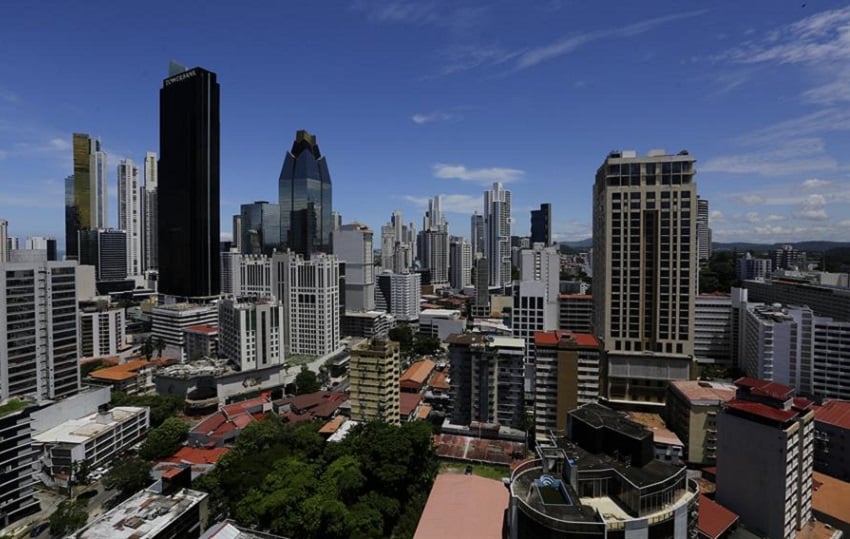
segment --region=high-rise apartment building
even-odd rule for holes
[[[204,305],[185,303],[176,304],[164,305],[154,308],[151,313],[152,329],[152,335],[157,339],[161,339],[166,345],[179,353],[181,357],[185,356],[185,329],[194,326],[203,325],[218,326],[218,311],[215,305]]]
[[[551,204],[547,203],[543,203],[538,210],[531,210],[531,235],[530,240],[531,244],[537,243],[541,243],[545,246],[552,245],[552,217]]]
[[[484,217],[476,210],[471,217],[470,228],[470,241],[473,252],[473,257],[484,257],[486,250],[485,227]]]
[[[557,249],[553,247],[546,247],[541,243],[535,243],[533,249],[525,249],[521,251],[519,283],[514,285],[513,298],[513,307],[511,311],[513,335],[524,339],[529,353],[529,361],[533,363],[534,332],[557,330],[559,321],[559,307],[558,303],[560,258]]]
[[[784,245],[770,252],[771,265],[773,270],[785,269],[786,270],[791,270],[806,269],[802,267],[806,254],[790,245]]]
[[[32,446],[32,423],[31,412],[36,409],[31,402],[23,399],[0,399],[0,438],[3,442],[0,448],[0,481],[2,487],[0,491],[0,528],[6,528],[12,523],[26,516],[39,511],[39,500],[34,497],[34,486],[36,482],[33,472],[37,456]]]
[[[244,254],[264,254],[269,255],[280,246],[280,207],[276,204],[270,204],[265,201],[257,201],[253,203],[241,205],[241,211],[239,221],[240,238],[236,240],[235,236],[233,240],[238,242],[239,251]]]
[[[340,262],[336,256],[316,252],[311,259],[305,260],[303,256],[292,251],[273,255],[273,280],[276,296],[284,304],[285,322],[284,340],[287,354],[296,355],[322,356],[338,350],[341,336],[340,303]]]
[[[298,130],[290,151],[285,156],[279,180],[280,233],[281,251],[288,249],[309,259],[315,253],[332,254],[332,232],[332,186],[327,161],[320,151],[315,136],[303,130]]]
[[[222,293],[231,294],[238,298],[243,297],[271,297],[276,293],[273,281],[273,265],[271,257],[264,255],[244,255],[234,252],[221,252],[222,262]]]
[[[77,290],[76,279],[77,262],[52,262],[43,261],[28,263],[0,263],[0,401],[12,396],[30,396],[37,402],[62,398],[76,393],[80,387]]]
[[[125,345],[125,313],[123,308],[116,307],[114,308],[98,308],[86,309],[80,312],[80,333],[81,353],[83,357],[98,357],[112,355],[118,355]]]
[[[418,321],[420,312],[421,288],[421,273],[394,273],[385,271],[377,276],[375,291],[375,309],[390,313],[400,322],[409,322]]]
[[[685,458],[689,463],[708,464],[715,464],[717,447],[717,415],[723,403],[735,398],[736,387],[731,384],[719,382],[679,380],[669,382],[664,415],[664,419],[668,428],[684,441],[686,448]]]
[[[25,239],[25,249],[30,250],[35,250],[46,251],[47,261],[55,261],[58,259],[57,246],[57,241],[54,237],[32,236]]]
[[[592,295],[586,294],[561,294],[558,299],[559,305],[559,329],[572,332],[594,334],[593,327],[593,299]]]
[[[732,367],[732,299],[727,293],[698,294],[695,301],[694,330],[694,353],[697,361],[702,364],[715,364],[726,367]]]
[[[762,280],[770,277],[773,269],[771,259],[753,257],[751,253],[747,252],[744,256],[740,257],[736,260],[736,273],[739,281],[754,280]]]
[[[351,408],[351,418],[358,421],[367,421],[378,420],[397,425],[400,425],[400,379],[401,369],[398,343],[380,338],[372,338],[352,348],[349,370]]]
[[[415,252],[415,231],[412,224],[404,225],[402,213],[398,211],[394,211],[391,216],[390,222],[381,227],[381,267],[384,271],[388,270],[397,273],[402,273],[412,270]]]
[[[489,286],[503,291],[511,284],[511,247],[510,243],[511,233],[511,193],[503,188],[502,183],[493,183],[493,188],[484,193],[485,254],[489,264]]]
[[[72,141],[74,173],[66,178],[65,192],[66,204],[65,212],[66,258],[76,259],[78,251],[77,242],[78,231],[104,228],[108,226],[107,202],[108,198],[107,183],[107,156],[101,149],[100,139],[91,139],[87,134],[73,133]]]
[[[507,337],[492,337],[479,333],[451,334],[447,339],[449,345],[448,356],[451,371],[450,394],[452,398],[451,423],[468,426],[471,422],[494,423],[520,429],[524,416],[524,369],[525,343],[522,339]]]
[[[598,170],[594,187],[593,218],[593,286],[595,333],[602,338],[607,355],[607,382],[601,393],[608,399],[663,403],[666,381],[690,378],[694,343],[694,302],[696,294],[696,194],[694,158],[685,151],[669,156],[662,150],[654,150],[644,157],[638,157],[635,151],[612,152]]]
[[[143,202],[143,229],[144,233],[143,248],[145,261],[143,269],[158,269],[158,238],[157,234],[158,226],[158,204],[157,200],[158,184],[157,155],[153,152],[146,152],[144,164],[144,170],[145,180]]]
[[[340,261],[345,263],[345,306],[348,311],[371,311],[375,309],[375,273],[373,243],[373,231],[366,226],[359,223],[353,223],[340,226],[333,236],[333,250]]]
[[[473,259],[472,246],[463,237],[451,236],[449,246],[449,280],[450,286],[454,289],[462,289],[468,286],[472,283],[472,263]]]
[[[735,398],[726,402],[717,418],[717,501],[739,515],[742,523],[767,537],[779,539],[792,539],[812,518],[812,479],[815,415],[808,400],[795,397],[793,388],[778,383],[742,377],[735,382],[737,389]]]
[[[538,440],[542,440],[551,433],[562,436],[565,434],[568,412],[584,404],[597,401],[599,394],[601,344],[593,335],[558,331],[538,332],[534,335],[535,352],[534,405],[535,432]]]
[[[711,257],[712,251],[712,233],[709,221],[709,200],[697,196],[697,214],[696,229],[698,262],[706,261]]]
[[[139,168],[130,160],[126,159],[119,162],[118,169],[118,228],[126,232],[126,255],[127,275],[132,276],[141,275],[144,270],[143,245],[143,222],[142,203],[144,191],[139,182]]]
[[[218,306],[219,332],[219,354],[229,360],[241,371],[263,369],[275,366],[282,366],[284,361],[284,310],[282,304],[273,298],[244,298],[234,299],[228,298],[220,301]]]
[[[448,225],[442,211],[442,197],[438,195],[429,201],[429,208],[423,219],[423,227],[419,234],[418,247],[418,257],[420,268],[430,271],[431,284],[443,284],[449,282],[449,248]]]
[[[127,267],[127,236],[126,231],[111,229],[80,230],[78,239],[79,251],[78,258],[81,265],[90,265],[95,267],[97,281],[116,281],[126,279],[128,274]]]
[[[472,308],[472,315],[475,317],[489,317],[491,313],[489,281],[489,263],[487,259],[483,257],[475,258],[473,269],[473,279],[475,287],[475,295]]]
[[[215,296],[220,291],[220,265],[219,242],[220,231],[219,184],[220,129],[219,114],[219,86],[214,73],[199,67],[188,69],[172,64],[169,77],[164,80],[160,95],[160,159],[158,165],[157,209],[158,253],[168,254],[158,258],[159,271],[158,290],[161,294],[184,298]]]

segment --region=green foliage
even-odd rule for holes
[[[93,361],[88,361],[80,365],[80,374],[82,378],[84,378],[93,371],[101,369],[103,366],[102,360],[91,360]]]
[[[414,356],[430,355],[440,349],[440,342],[437,337],[421,333],[414,334],[410,326],[403,324],[390,330],[388,334],[389,339],[399,343],[400,353],[402,357],[407,358]]]
[[[826,250],[822,255],[820,267],[823,271],[832,272],[846,272],[850,266],[850,247],[836,247],[831,249]]]
[[[440,349],[440,341],[438,337],[421,333],[419,333],[415,336],[413,349],[415,354],[418,356],[432,355]]]
[[[151,467],[149,463],[139,458],[132,458],[120,462],[116,465],[104,476],[103,483],[106,488],[110,489],[114,488],[119,490],[121,496],[127,496],[149,486],[152,481],[150,474]]]
[[[437,470],[437,462],[432,443],[430,425],[423,422],[407,423],[399,427],[376,422],[357,426],[341,443],[326,443],[317,433],[318,425],[313,423],[292,425],[272,417],[250,424],[239,437],[233,450],[223,457],[214,470],[202,476],[194,483],[195,487],[210,493],[210,514],[228,515],[241,523],[284,536],[304,538],[367,538],[390,537],[396,528],[405,536],[411,537]]]
[[[140,351],[147,361],[150,361],[153,355],[155,349],[153,343],[152,339],[149,335],[145,340],[141,346]]]
[[[307,394],[317,392],[322,388],[315,372],[311,371],[308,367],[302,366],[301,371],[295,376],[296,392],[297,395]]]
[[[699,293],[723,292],[727,293],[731,291],[731,288],[737,284],[737,278],[735,264],[735,252],[731,251],[720,251],[712,254],[708,262],[699,271]]]
[[[401,356],[404,357],[409,357],[413,346],[414,335],[412,330],[408,324],[401,324],[390,330],[388,334],[389,339],[399,343]]]
[[[52,536],[67,536],[84,526],[88,519],[88,514],[86,509],[87,503],[84,499],[75,501],[67,500],[60,503],[56,510],[49,518],[49,522]]]
[[[182,446],[188,435],[189,425],[181,419],[174,417],[170,417],[159,426],[150,431],[139,450],[139,456],[144,459],[151,460],[168,457],[174,453]]]
[[[88,458],[81,461],[75,461],[73,464],[73,477],[77,484],[89,484],[89,480],[92,469],[91,468],[91,462]]]
[[[142,406],[150,408],[150,418],[151,426],[155,428],[162,424],[167,418],[172,417],[176,415],[183,410],[184,402],[180,397],[169,395],[164,396],[158,395],[128,395],[122,392],[112,392],[111,406]]]

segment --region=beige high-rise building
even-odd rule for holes
[[[593,286],[595,333],[603,339],[608,358],[607,379],[601,394],[611,400],[662,404],[664,400],[666,384],[669,380],[690,378],[694,351],[694,315],[697,275],[695,263],[697,195],[694,181],[695,159],[685,151],[670,156],[662,150],[651,150],[647,156],[638,157],[635,151],[612,152],[598,170],[594,187],[593,227]]]
[[[379,338],[372,338],[356,346],[351,350],[350,371],[351,418],[358,421],[381,420],[394,425],[400,424],[400,366],[399,343]]]

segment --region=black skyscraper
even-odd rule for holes
[[[332,250],[331,234],[332,228],[332,187],[326,159],[320,153],[315,136],[305,131],[301,130],[296,133],[296,138],[290,151],[286,154],[279,179],[279,194],[281,242],[281,250],[290,249],[307,257],[318,252],[330,254]]]
[[[216,74],[200,68],[179,71],[172,63],[171,76],[164,80],[160,95],[160,148],[158,197],[159,293],[182,297],[199,297],[216,295],[220,292],[219,215],[219,86],[216,80]]]
[[[531,243],[542,243],[548,246],[552,244],[551,225],[551,204],[545,203],[540,205],[540,210],[531,210]]]

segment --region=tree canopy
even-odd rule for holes
[[[699,293],[723,292],[727,293],[731,291],[732,286],[736,285],[737,278],[735,265],[736,263],[736,253],[733,251],[720,251],[712,254],[708,261],[699,271]]]
[[[184,406],[184,402],[182,398],[171,395],[129,395],[125,393],[114,391],[112,393],[111,402],[112,406],[129,406],[150,407],[150,419],[151,427],[155,428],[162,424],[167,418],[174,416],[180,412]]]
[[[103,482],[105,487],[110,489],[115,488],[119,490],[121,496],[127,496],[149,486],[152,482],[150,474],[151,467],[149,463],[139,458],[132,458],[120,462],[110,469],[108,473],[104,476]]]
[[[189,427],[187,423],[176,417],[169,417],[159,426],[150,431],[144,441],[139,450],[139,456],[144,459],[151,460],[167,457],[175,453],[182,445],[187,438]]]
[[[307,394],[316,392],[321,389],[321,385],[315,372],[303,365],[300,371],[296,376],[295,381],[297,395]]]
[[[84,526],[88,520],[87,505],[87,500],[66,500],[61,502],[49,519],[51,533],[56,536],[67,536]]]

